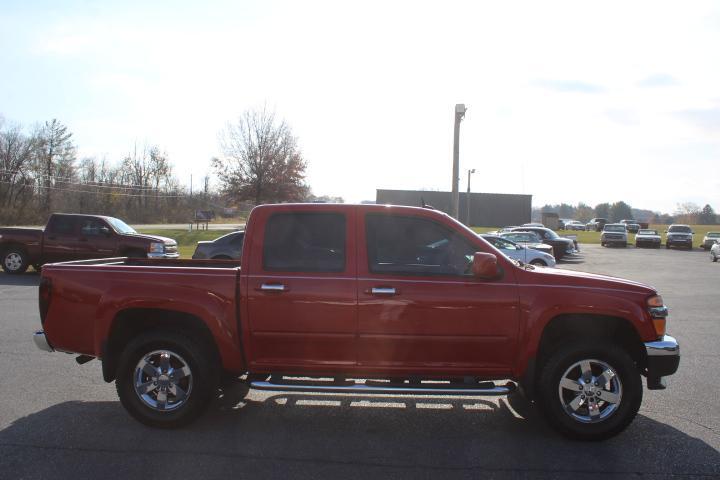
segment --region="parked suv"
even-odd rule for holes
[[[672,246],[676,246],[685,247],[692,250],[693,236],[694,231],[687,225],[674,224],[669,226],[666,237],[666,248],[670,248]]]
[[[601,246],[607,246],[613,244],[619,245],[625,247],[627,246],[628,238],[627,228],[625,224],[621,223],[617,223],[613,224],[605,224],[602,231],[601,238]]]

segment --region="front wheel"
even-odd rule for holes
[[[618,434],[632,422],[638,412],[642,399],[642,385],[640,373],[629,354],[612,343],[582,342],[563,346],[546,362],[541,372],[539,387],[539,402],[551,426],[568,437],[584,440],[602,440]]]
[[[10,247],[2,253],[2,267],[6,274],[23,274],[29,267],[27,255],[22,249]]]
[[[535,259],[531,261],[530,264],[536,266],[547,266],[547,263],[544,261],[540,259]]]
[[[116,387],[121,403],[130,414],[140,422],[153,427],[172,428],[183,426],[193,421],[203,413],[218,385],[218,368],[212,360],[213,356],[205,345],[178,332],[170,331],[151,331],[137,337],[129,343],[121,355],[116,376]]]

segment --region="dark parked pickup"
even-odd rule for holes
[[[0,228],[0,259],[4,272],[12,274],[24,273],[31,264],[37,269],[44,264],[64,261],[103,258],[119,256],[157,258],[179,258],[176,240],[159,236],[138,234],[135,230],[117,218],[91,215],[61,214],[51,214],[45,229],[19,228]]]

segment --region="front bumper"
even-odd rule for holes
[[[147,256],[149,258],[156,259],[160,258],[161,259],[176,259],[180,257],[179,253],[175,252],[177,253],[148,253]]]
[[[645,345],[647,356],[647,386],[649,390],[666,389],[665,377],[674,374],[677,370],[679,366],[680,356],[680,349],[677,340],[673,337],[669,335],[664,335],[662,339],[651,342],[646,342]]]
[[[54,351],[53,347],[48,342],[44,331],[38,331],[33,334],[33,340],[37,348],[43,351],[50,352]]]

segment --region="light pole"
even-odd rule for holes
[[[470,226],[470,214],[471,208],[470,210],[471,188],[471,174],[475,173],[475,169],[469,169],[468,172],[468,183],[467,190],[466,207],[467,209],[466,224],[469,228]]]
[[[453,168],[451,206],[451,216],[459,220],[459,140],[460,124],[467,110],[464,104],[456,104],[455,109],[454,134],[453,157]]]

